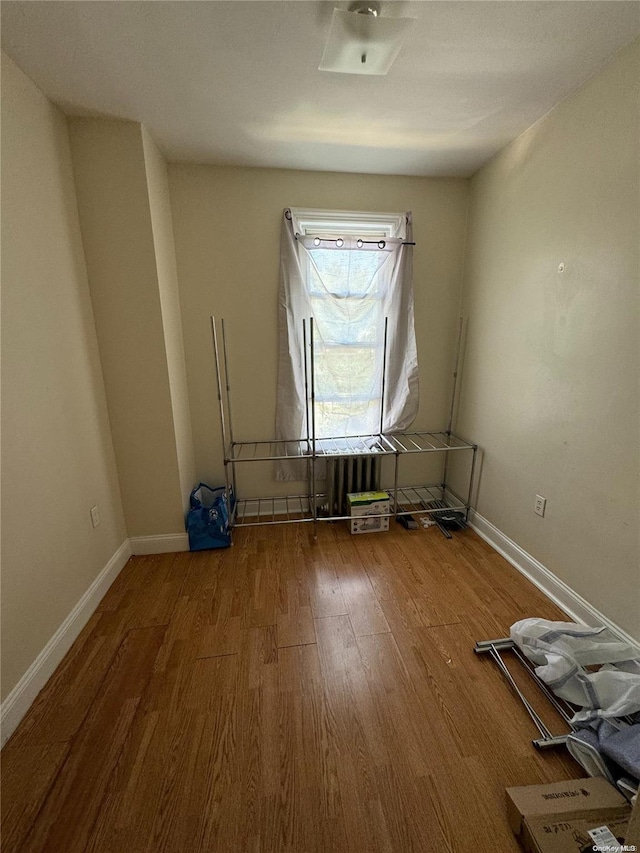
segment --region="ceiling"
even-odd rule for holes
[[[219,0],[212,2],[100,2],[16,2],[2,2],[2,46],[43,91],[71,115],[106,115],[144,122],[168,159],[176,161],[389,174],[468,176],[600,68],[622,47],[640,34],[640,3],[633,0],[568,0],[536,2],[529,0],[426,0],[422,2],[383,2],[382,14],[413,17],[417,19],[387,77],[342,75],[318,70],[334,7],[347,8],[348,3],[310,0]]]

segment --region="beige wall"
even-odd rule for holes
[[[95,317],[127,529],[131,537],[184,533],[183,507],[157,265],[141,124],[97,119],[71,119],[69,125],[81,225]]]
[[[2,587],[2,699],[12,689],[126,537],[77,211],[66,119],[3,53],[2,58]],[[98,504],[101,524],[93,530],[89,509]]]
[[[195,459],[192,434],[187,382],[173,230],[173,225],[166,164],[153,139],[143,126],[142,131],[146,172],[162,319],[177,456],[184,511],[188,509],[190,492],[195,483]]]
[[[469,322],[458,426],[482,446],[484,454],[477,504],[479,512],[630,634],[640,638],[639,469],[639,247],[640,188],[638,167],[640,42],[634,43],[608,67],[510,145],[472,180],[464,306]],[[535,494],[548,498],[545,519],[533,514]]]
[[[458,316],[467,197],[467,181],[191,165],[169,165],[169,173],[197,471],[200,478],[215,484],[223,481],[209,314],[225,319],[227,325],[236,440],[271,439],[274,432],[277,358],[277,301],[281,216],[286,206],[374,211],[413,211],[416,246],[414,272],[421,406],[416,426],[438,429],[445,425],[449,406],[454,333]],[[243,466],[240,492],[242,497],[282,493],[287,485],[274,483],[272,464]],[[419,476],[407,470],[407,478]]]

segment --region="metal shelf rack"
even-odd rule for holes
[[[536,673],[536,665],[528,658],[511,638],[477,641],[473,651],[478,655],[488,655],[495,663],[521,702],[541,736],[532,740],[534,747],[540,751],[568,745],[574,734],[583,727],[573,722],[573,717],[581,708],[556,695]],[[595,755],[596,760],[585,763],[570,749],[570,753],[590,775],[603,775],[610,783],[615,785],[629,801],[638,791],[637,781],[625,775],[615,777],[595,747],[582,746]],[[534,705],[527,697],[522,688],[520,674],[523,670],[534,683],[538,690],[561,719],[568,730],[564,733],[554,734]],[[618,720],[624,724],[631,724],[635,721],[631,715],[617,718],[611,718],[611,722]],[[504,657],[513,657],[519,664],[511,670],[505,662]]]
[[[458,436],[451,429],[451,420],[446,430],[387,433],[382,432],[384,412],[380,414],[380,431],[374,434],[354,436],[317,437],[315,433],[315,386],[313,320],[308,320],[309,336],[307,340],[307,323],[303,321],[302,337],[305,356],[304,375],[307,437],[297,439],[238,442],[234,441],[231,411],[231,396],[224,319],[220,324],[221,348],[215,317],[210,317],[223,448],[226,494],[232,489],[236,500],[230,517],[231,527],[299,523],[312,523],[315,537],[318,522],[349,520],[349,515],[333,514],[323,509],[329,497],[316,489],[317,465],[323,461],[344,457],[393,457],[394,487],[386,490],[390,499],[390,512],[371,517],[395,517],[405,515],[432,515],[445,507],[464,512],[467,519],[470,508],[477,450],[477,445]],[[293,495],[237,499],[236,468],[239,464],[282,460],[306,462],[307,493]],[[399,483],[400,459],[408,454],[445,453],[443,482],[407,486]],[[448,454],[461,451],[471,453],[471,461],[467,494],[464,498],[453,491],[447,483]],[[383,362],[381,399],[383,400],[386,377],[386,353],[387,325],[385,320],[385,353]]]

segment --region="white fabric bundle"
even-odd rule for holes
[[[593,719],[622,716],[640,711],[640,649],[622,640],[606,627],[594,628],[574,623],[556,622],[529,617],[516,623],[510,629],[511,639],[536,666],[535,672],[558,696],[584,709],[573,716],[573,722],[586,722]],[[590,672],[585,667],[600,665],[600,670]]]

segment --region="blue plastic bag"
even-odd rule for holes
[[[229,520],[230,512],[224,486],[214,489],[203,483],[199,483],[193,490],[190,496],[190,507],[187,517],[187,528],[190,550],[195,551],[228,547],[231,543]],[[231,491],[231,510],[235,502]]]

